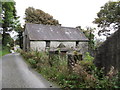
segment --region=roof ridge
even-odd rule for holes
[[[49,26],[53,26],[58,27],[58,26],[62,28],[67,28],[74,29],[78,29],[74,27],[70,27],[58,25],[51,25],[45,24],[47,25],[43,24],[39,24],[31,23],[25,23],[28,24],[38,25]]]

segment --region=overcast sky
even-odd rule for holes
[[[85,28],[87,26],[93,27],[97,26],[92,23],[95,17],[96,19],[97,15],[97,11],[98,12],[100,11],[100,7],[104,5],[107,2],[111,0],[14,0],[16,1],[16,5],[17,15],[20,16],[20,20],[22,24],[24,24],[24,20],[23,19],[25,16],[25,9],[29,7],[29,6],[33,7],[37,9],[40,9],[47,13],[48,13],[54,17],[54,18],[58,20],[61,25],[62,23],[62,26],[71,27],[82,26],[80,27]],[[111,1],[115,1],[117,0],[113,0]]]

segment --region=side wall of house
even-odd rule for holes
[[[46,45],[46,41],[30,41],[30,46],[31,50],[45,51]],[[63,42],[55,41],[50,41],[50,48],[56,48],[61,44],[59,43],[63,43],[66,47],[67,48],[72,48],[70,47],[75,48],[76,48],[76,41],[71,42],[67,42],[63,41],[65,42],[61,41]],[[88,50],[88,42],[79,42],[78,47],[78,48],[82,54],[85,54]]]
[[[76,42],[75,41],[73,42],[63,42],[51,41],[50,46],[51,48],[55,48],[53,47],[57,48],[60,44],[61,43],[63,43],[67,48],[71,48],[71,47],[75,48],[76,46]]]
[[[23,34],[23,50],[25,51],[29,51],[30,49],[30,42],[27,31],[25,30]]]
[[[30,46],[32,50],[45,51],[46,45],[46,41],[30,41]],[[72,48],[71,47],[75,48],[76,44],[76,42],[64,42],[54,41],[50,41],[50,48],[57,48],[61,42],[62,43],[68,48]]]
[[[46,43],[45,41],[30,41],[30,46],[31,50],[32,50],[36,51],[35,50],[41,51],[45,51]]]

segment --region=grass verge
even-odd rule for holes
[[[0,56],[3,56],[10,53],[9,48],[5,47],[3,47],[1,51],[0,49]]]

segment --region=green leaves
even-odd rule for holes
[[[14,27],[19,23],[18,20],[19,17],[17,17],[16,12],[15,6],[15,2],[2,2],[2,11],[3,19],[2,17],[3,25],[4,32],[5,30],[8,31],[8,28],[12,28],[12,30],[16,28]]]
[[[116,30],[120,29],[120,1],[114,2],[111,1],[107,3],[102,7],[101,6],[101,10],[97,13],[97,18],[94,18],[96,19],[92,22],[99,25],[97,26],[101,28],[103,32],[101,33],[105,32],[109,32],[109,30],[107,31],[108,28],[111,30],[109,27],[112,25],[112,26],[115,30],[118,29]]]
[[[86,52],[84,60],[89,61],[93,61],[94,57],[90,56],[89,52]]]
[[[31,67],[36,68],[36,61],[32,59],[28,59],[28,62],[33,66]]]
[[[0,10],[2,14],[0,15],[2,15],[2,19],[0,19],[0,24],[2,22],[3,33],[2,37],[4,37],[2,39],[3,45],[6,45],[7,42],[6,42],[8,38],[7,38],[5,34],[7,34],[5,33],[13,30],[19,31],[17,30],[21,29],[21,26],[18,19],[20,17],[17,17],[16,12],[15,6],[15,2],[2,2],[2,6],[1,10]],[[12,41],[11,43],[13,43]]]

